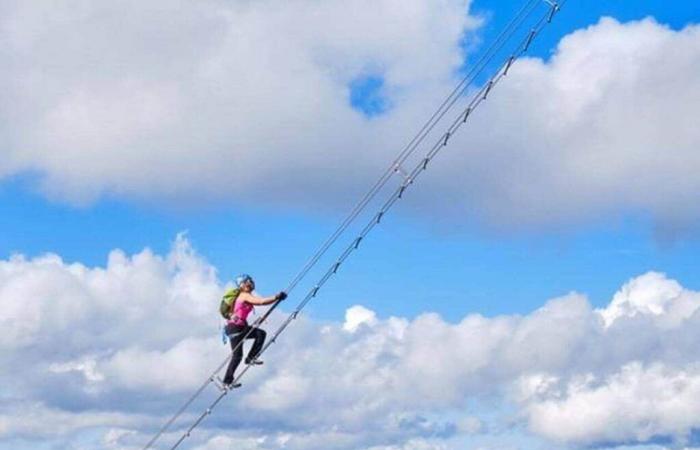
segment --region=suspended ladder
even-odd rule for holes
[[[443,148],[447,146],[454,135],[469,119],[471,115],[488,97],[492,90],[508,73],[515,61],[527,52],[534,40],[551,21],[567,0],[527,0],[472,68],[445,99],[419,131],[392,162],[371,188],[354,207],[338,227],[310,258],[285,289],[288,294],[293,291],[389,181],[397,175],[402,181],[356,236],[339,255],[276,330],[257,356],[263,354],[298,316],[310,301],[316,297],[323,286],[333,276],[352,253],[357,250],[366,237],[398,200],[402,198],[406,191],[428,167],[430,163]],[[484,84],[472,94],[466,106],[455,117],[446,129],[413,168],[408,171],[403,165],[419,147],[435,127],[462,97],[514,35],[543,3],[547,11],[533,19],[533,24]],[[180,408],[156,433],[142,450],[149,450],[204,391],[211,383],[217,387],[219,394],[169,448],[175,450],[192,433],[227,395],[233,391],[217,382],[217,376],[230,361],[232,353],[226,358]],[[246,337],[255,329],[259,328],[279,305],[278,300],[260,317],[253,323]],[[240,381],[254,365],[246,365],[234,380],[234,384]],[[244,337],[237,346],[243,345]]]

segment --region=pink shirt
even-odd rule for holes
[[[233,316],[233,320],[229,320],[228,324],[229,323],[236,325],[246,325],[248,315],[254,310],[254,306],[248,302],[236,300],[234,304]]]

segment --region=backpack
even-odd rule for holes
[[[223,296],[220,305],[220,313],[224,319],[230,319],[234,303],[240,293],[240,288],[230,288]]]

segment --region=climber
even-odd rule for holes
[[[245,360],[246,364],[253,365],[264,364],[257,357],[265,342],[266,332],[259,328],[251,327],[246,320],[255,305],[268,305],[286,299],[287,294],[282,291],[271,297],[259,297],[253,294],[255,283],[251,275],[243,274],[236,278],[235,287],[227,291],[223,296],[220,307],[220,312],[227,320],[225,332],[229,339],[233,354],[222,383],[228,388],[235,388],[240,387],[241,383],[234,383],[234,374],[237,367],[240,363],[243,355],[243,340],[248,339],[254,339],[254,342]]]

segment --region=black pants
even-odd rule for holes
[[[223,381],[227,384],[231,383],[234,378],[234,374],[237,367],[241,361],[243,353],[243,347],[242,343],[245,338],[250,339],[254,339],[254,343],[247,356],[246,361],[254,360],[262,348],[266,338],[266,332],[261,329],[254,329],[248,325],[238,325],[228,324],[225,329],[226,333],[230,340],[230,344],[233,351],[232,359],[229,364]]]

